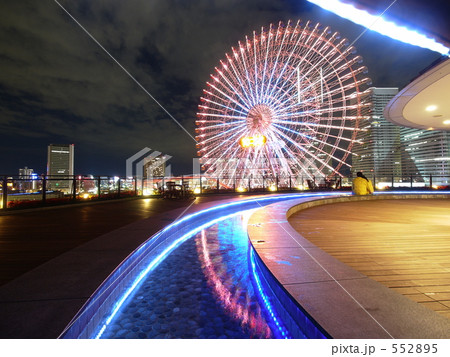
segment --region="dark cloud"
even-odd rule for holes
[[[189,171],[195,152],[195,142],[106,54],[81,29],[54,1],[22,1],[0,3],[0,131],[5,139],[0,144],[0,151],[11,153],[0,157],[0,173],[17,173],[20,167],[27,166],[44,173],[46,162],[46,146],[51,143],[75,143],[77,173],[112,174],[125,174],[125,159],[146,146],[173,156],[173,165],[178,173]],[[324,23],[353,41],[363,29],[301,0],[127,0],[65,1],[61,3],[159,102],[178,121],[193,135],[197,106],[201,92],[213,69],[238,41],[272,22],[302,19]],[[365,63],[375,86],[403,86],[438,55],[390,40],[382,36],[368,33],[355,44]]]

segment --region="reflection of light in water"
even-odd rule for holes
[[[213,235],[212,239],[207,240],[207,231],[203,230],[200,236],[196,240],[200,258],[208,283],[213,289],[214,293],[222,304],[225,310],[234,318],[240,321],[243,328],[247,328],[253,337],[272,338],[272,333],[264,318],[262,317],[260,308],[257,305],[255,310],[251,308],[252,304],[250,297],[245,290],[240,287],[233,286],[232,277],[227,273],[226,264],[223,260],[220,251],[220,242],[216,239],[218,235]]]

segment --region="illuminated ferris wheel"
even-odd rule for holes
[[[304,23],[299,22],[294,25],[290,22],[262,29],[238,44],[215,69],[201,99],[196,126],[198,154],[206,174],[212,177],[228,179],[239,178],[279,177],[302,176],[308,178],[338,174],[343,166],[350,167],[348,159],[359,128],[359,121],[363,116],[367,91],[361,89],[370,79],[361,77],[366,71],[360,56],[355,55],[355,48],[345,39],[318,24]]]

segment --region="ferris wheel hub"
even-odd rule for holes
[[[274,115],[272,108],[266,104],[257,104],[250,109],[246,118],[248,127],[252,133],[258,133],[263,134],[270,126],[273,121]]]

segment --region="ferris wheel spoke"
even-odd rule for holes
[[[284,32],[277,53],[273,61],[272,68],[268,81],[270,83],[272,83],[273,77],[278,69],[277,67],[280,56],[283,46],[285,38],[287,32],[285,30]],[[275,40],[276,43],[280,32],[280,28],[281,22],[278,28],[277,27]],[[267,91],[266,93],[265,91],[264,96],[265,97],[270,97],[270,96]],[[273,87],[270,85],[266,86],[267,90],[269,90]],[[272,32],[269,32],[269,37],[271,33]]]
[[[199,123],[201,124],[219,122],[219,124],[208,125],[207,128],[208,130],[212,129],[221,128],[232,126],[239,126],[245,124],[246,122],[245,120],[228,122],[221,121],[205,120],[196,120],[196,124],[199,125]]]
[[[292,59],[295,54],[296,56],[296,49],[300,39],[299,39],[292,49],[289,50],[289,52],[288,56],[285,61],[285,63],[273,87],[271,93],[269,93],[269,97],[273,95],[273,91],[277,88],[279,82],[284,76],[286,69],[288,68],[292,69],[290,74],[287,79],[289,80],[289,78],[293,75],[295,71],[294,70],[296,67],[293,68],[293,64],[291,63],[295,62]],[[314,37],[319,24],[317,24],[310,36],[310,37]],[[315,46],[319,40],[319,36],[318,35],[316,39],[314,42],[311,46],[311,49],[315,47]]]
[[[220,70],[216,67],[215,69],[217,73],[221,76],[227,85],[228,86],[226,86],[217,79],[214,79],[218,82],[223,86],[225,90],[229,91],[232,95],[237,95],[240,99],[241,101],[246,103],[246,106],[250,106],[251,100],[245,95],[246,91],[243,91],[237,88],[227,76],[225,76],[224,72]],[[246,97],[245,99],[243,98]]]
[[[246,117],[248,113],[245,113],[239,110],[233,110],[233,108],[222,105],[217,104],[217,107],[213,107],[208,105],[199,105],[198,108],[203,111],[197,113],[197,116],[205,116],[205,111],[210,111],[215,113],[226,113],[230,111],[230,110],[236,113],[236,114],[240,114],[241,116]]]
[[[238,146],[226,146],[225,142],[222,142],[222,143],[216,146],[215,144],[214,147],[209,147],[212,145],[207,145],[199,151],[202,152],[204,152],[203,156],[205,157],[209,157],[220,151],[225,147],[227,148],[226,151],[222,151],[222,153],[225,153],[232,148]],[[210,142],[206,141],[205,140],[205,144],[207,144]]]
[[[254,90],[256,98],[256,102],[259,103],[260,101],[260,88],[261,84],[259,82],[258,78],[260,75],[258,65],[258,54],[260,53],[259,48],[258,42],[256,38],[256,34],[257,33],[253,32],[253,62],[254,69],[253,72],[254,76],[255,90]]]
[[[264,33],[264,28],[262,28],[261,31],[261,44],[262,46],[264,42],[265,44],[265,56],[263,61],[264,65],[264,68],[262,78],[261,94],[261,98],[265,98],[266,97],[265,93],[265,89],[264,89],[266,84],[264,80],[267,76],[268,63],[269,59],[270,49],[272,37],[267,34],[267,36]],[[270,24],[269,29],[269,34],[272,30],[272,24]],[[266,39],[267,37],[267,42],[266,43]]]
[[[247,110],[247,109],[243,103],[238,101],[234,98],[225,93],[218,88],[214,85],[208,82],[207,83],[207,84],[230,101],[237,105],[239,107],[243,109],[243,110]]]
[[[227,54],[226,56],[233,75],[232,78],[237,81],[241,89],[239,92],[244,94],[240,97],[245,103],[247,108],[247,112],[250,107],[251,107],[252,99],[249,94],[249,89],[245,84],[241,77],[241,75],[238,67],[236,67],[235,63],[236,59],[234,60]],[[228,65],[224,64],[223,63],[224,68],[228,71]]]
[[[279,81],[283,78],[285,82],[289,81],[289,77],[284,79],[284,75],[285,71],[288,67],[292,67],[292,59],[296,53],[297,48],[301,40],[300,36],[294,45],[292,49],[290,49],[288,56],[285,60],[285,64],[284,64],[283,68],[277,77],[277,81],[272,85],[268,85],[266,89],[272,88],[270,92],[266,95],[266,97],[270,97],[274,96],[273,93],[274,91],[278,86]],[[270,79],[268,82],[270,83]]]
[[[320,172],[320,171],[316,164],[307,157],[308,156],[309,156],[314,160],[318,161],[324,164],[321,160],[321,159],[315,156],[305,148],[297,142],[293,140],[282,132],[276,129],[275,131],[288,142],[292,144],[293,146],[302,151],[303,155],[303,159],[306,161],[309,166],[309,167],[318,172]]]
[[[335,171],[330,165],[322,160],[319,156],[315,155],[307,150],[303,148],[303,150],[310,155],[313,159],[318,161],[319,162],[323,165],[332,170]],[[288,137],[279,131],[278,132],[279,134],[283,136],[292,143],[297,146],[297,144]],[[337,160],[339,161],[340,159],[331,156],[332,158]],[[320,150],[318,150],[322,152],[320,153],[325,153],[324,151]],[[316,149],[318,149],[317,147]]]
[[[311,126],[324,128],[339,129],[343,129],[353,131],[366,131],[360,128],[341,126],[327,124],[323,124],[314,122],[301,122],[295,121],[279,120],[279,119],[274,122],[277,124],[285,124],[291,126]],[[294,114],[289,114],[285,116],[292,116],[296,117],[296,115]],[[335,119],[337,118],[332,118]]]
[[[202,139],[202,145],[205,146],[210,143],[212,142],[213,143],[218,140],[222,139],[225,137],[229,138],[229,135],[228,137],[223,133],[217,133],[219,134],[209,136],[209,137],[205,134],[199,135],[199,138]],[[238,132],[233,135],[240,136],[238,135],[242,133],[240,132]],[[203,138],[207,137],[206,139]]]
[[[216,165],[222,163],[218,169],[216,166],[215,170],[218,177],[220,177],[224,175],[224,173],[229,171],[229,167],[230,163],[225,154],[224,154],[217,158],[216,157],[214,164]],[[236,158],[239,163],[240,158],[238,158],[236,156],[238,148],[234,148],[234,151],[230,152],[228,156],[231,156]]]
[[[220,103],[218,97],[209,92],[209,93],[205,91],[207,93],[212,97],[210,98],[215,98],[216,100],[211,99],[207,98],[201,97],[201,101],[212,105],[214,107],[203,105],[199,105],[199,108],[205,110],[203,111],[207,112],[210,110],[214,111],[218,111],[233,112],[246,116],[248,112],[247,111],[243,111],[235,107],[231,107],[227,105],[224,103]],[[222,98],[219,99],[222,100]]]
[[[326,63],[327,65],[326,67],[330,69],[334,67],[339,63],[343,61],[343,56],[334,56],[337,54],[341,54],[340,49],[342,47],[345,45],[346,40],[344,38],[339,44],[335,45],[332,51],[323,55],[317,54],[311,46],[312,57],[310,63],[315,63],[312,65],[303,72],[305,76],[309,76],[312,71],[316,71],[317,68],[324,67]]]
[[[205,150],[204,156],[209,156],[220,150],[223,146],[228,146],[228,150],[233,147],[236,147],[236,145],[229,145],[230,144],[227,140],[223,140],[223,141],[219,143],[212,148],[208,151],[207,150],[208,146],[206,146],[204,152]],[[245,132],[245,129],[240,129],[242,130],[238,131],[230,136],[226,138],[231,141],[231,139],[235,139],[236,142],[242,133]],[[220,133],[214,138],[217,142],[217,140],[221,139],[221,136],[225,136],[225,134]]]
[[[229,136],[230,133],[219,132],[218,134],[212,133],[204,134],[200,134],[196,137],[199,139],[201,139],[201,144],[202,146],[206,146],[208,143],[213,142],[220,139],[221,137],[225,137]],[[232,130],[237,130],[235,129],[234,129]]]
[[[216,162],[225,162],[221,169],[218,172],[219,175],[222,175],[225,170],[229,170],[228,168],[230,164],[229,160],[226,158],[231,157],[237,160],[237,164],[231,171],[235,173],[236,171],[239,167],[244,161],[244,166],[248,158],[248,153],[247,151],[247,155],[242,155],[242,149],[239,147],[229,147],[226,151],[221,154],[216,160]],[[241,152],[241,155],[239,155],[239,152]]]
[[[246,117],[240,116],[226,115],[222,114],[206,113],[200,113],[202,112],[196,114],[199,115],[197,116],[204,117],[220,118],[225,119],[235,119],[243,121],[245,121]]]
[[[270,139],[270,142],[274,144],[276,146],[271,148],[275,149],[274,150],[276,155],[276,160],[282,167],[282,172],[288,173],[286,174],[288,175],[292,175],[292,170],[288,163],[284,153],[283,154],[283,149],[279,143],[281,142],[274,132],[271,131],[269,135]],[[265,148],[267,157],[268,156],[270,156],[268,152],[268,148],[266,146]]]
[[[292,73],[286,80],[286,83],[290,82],[292,84],[285,89],[283,93],[281,93],[281,87],[278,91],[280,101],[281,100],[285,100],[281,103],[281,107],[287,103],[293,103],[289,106],[297,106],[300,104],[304,105],[309,102],[313,103],[316,102],[318,97],[321,98],[320,102],[326,102],[325,99],[327,98],[331,98],[333,94],[329,84],[324,80],[327,78],[319,78],[319,80],[310,83],[307,87],[302,89],[303,92],[299,92],[299,84],[302,80],[294,81],[295,80],[288,81],[292,77]],[[302,93],[306,93],[314,88],[318,86],[318,85],[325,87],[318,90],[318,96],[311,96],[306,100],[299,101],[293,102],[292,99],[293,93],[298,96],[303,97]],[[289,107],[285,107],[286,111],[290,109]]]
[[[244,56],[245,50],[245,49],[241,43],[240,41],[239,43],[239,51],[238,51],[233,48],[233,52],[235,56],[235,58],[241,58],[240,64],[242,64],[244,77],[246,81],[247,94],[250,100],[249,104],[249,108],[250,107],[256,104],[256,101],[254,95],[253,83],[250,79],[249,71],[247,67],[247,62]]]
[[[322,140],[316,137],[312,137],[308,135],[283,127],[276,124],[274,124],[277,128],[290,132],[297,135],[303,136],[311,140],[325,145],[336,150],[338,150],[349,154],[351,153],[350,151]],[[337,158],[334,159],[338,160]],[[329,136],[331,135],[326,135]]]

